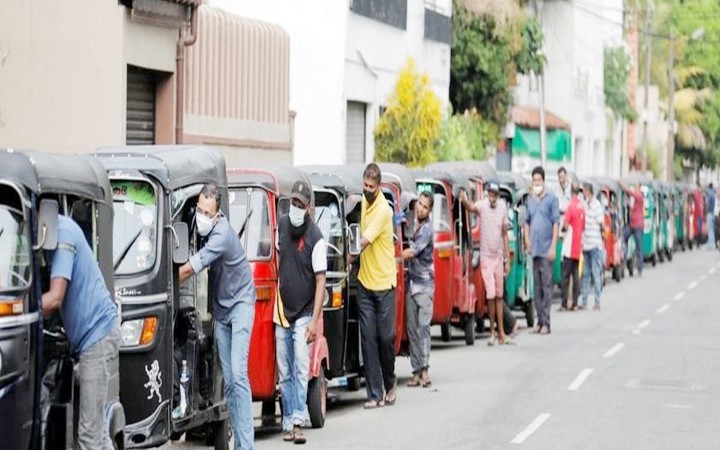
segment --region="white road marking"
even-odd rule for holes
[[[696,281],[692,281],[688,286],[688,290],[692,290],[696,288],[698,286],[698,282]]]
[[[691,405],[675,404],[665,404],[664,406],[667,408],[677,409],[694,410],[695,408],[696,407]]]
[[[642,329],[646,327],[651,324],[652,321],[650,319],[646,319],[639,323],[637,327],[639,328],[637,329]]]
[[[625,345],[625,344],[621,342],[616,344],[603,355],[604,358],[610,358],[619,352]]]
[[[593,371],[593,369],[587,368],[580,372],[580,373],[568,388],[568,391],[577,391]]]
[[[679,292],[674,298],[675,301],[678,301],[685,297],[685,292]]]
[[[656,314],[662,314],[667,311],[670,307],[670,305],[671,304],[667,303],[663,305],[656,311]]]
[[[715,267],[711,267],[708,271],[709,274],[712,275],[716,272],[716,268]]]
[[[511,442],[513,444],[521,444],[529,437],[541,427],[544,423],[552,415],[549,413],[542,413],[537,416],[530,425],[516,436]]]

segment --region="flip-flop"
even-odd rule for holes
[[[515,341],[508,337],[506,337],[506,339],[500,344],[503,345],[512,345],[510,346],[516,345]]]
[[[422,385],[422,380],[418,378],[413,378],[405,385],[408,387],[418,387]]]
[[[369,400],[364,403],[363,408],[366,409],[374,409],[383,407],[385,405],[384,401],[370,400]]]
[[[428,379],[427,381],[422,384],[422,387],[425,388],[430,388],[432,385],[432,381]]]
[[[285,432],[283,436],[283,441],[288,442],[293,442],[295,438],[295,436],[293,432]]]
[[[304,444],[308,441],[302,432],[303,431],[298,430],[293,433],[294,435],[294,441],[293,439],[294,444],[300,445]]]

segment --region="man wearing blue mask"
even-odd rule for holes
[[[254,438],[252,397],[248,375],[248,359],[250,340],[254,319],[256,295],[251,267],[239,240],[228,220],[220,210],[221,196],[216,184],[206,184],[199,195],[195,219],[197,233],[205,239],[205,245],[180,268],[179,283],[183,283],[191,276],[210,266],[209,281],[216,295],[212,300],[212,312],[215,323],[215,337],[225,383],[225,392],[230,420],[235,438],[235,449],[254,449]]]
[[[289,214],[279,219],[278,226],[279,269],[279,286],[280,294],[275,304],[274,318],[277,355],[278,381],[281,392],[283,441],[303,444],[307,441],[301,429],[307,415],[306,411],[310,354],[310,347],[321,330],[322,306],[326,296],[327,245],[320,230],[308,213],[311,202],[311,187],[303,181],[297,181],[292,188]]]

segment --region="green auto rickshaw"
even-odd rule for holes
[[[655,192],[656,207],[654,211],[655,232],[656,240],[656,251],[658,260],[663,263],[666,258],[669,262],[673,257],[671,252],[672,246],[668,241],[670,234],[670,213],[667,202],[669,194],[665,183],[655,179],[653,182],[653,188]]]
[[[508,231],[511,267],[505,282],[506,297],[507,303],[511,309],[524,311],[528,327],[533,327],[535,323],[533,302],[534,294],[532,259],[525,251],[523,229],[526,215],[529,190],[529,183],[519,175],[508,172],[498,172],[498,180],[500,184],[500,197],[506,202],[508,213]]]
[[[658,263],[658,238],[656,230],[658,223],[658,218],[656,217],[657,201],[657,196],[653,180],[645,176],[632,174],[626,181],[629,184],[640,184],[644,202],[644,222],[642,242],[642,250],[643,258],[654,266]]]

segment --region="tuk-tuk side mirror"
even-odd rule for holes
[[[40,203],[38,218],[38,225],[37,229],[38,233],[37,240],[36,251],[41,249],[51,251],[57,249],[58,239],[58,227],[59,205],[56,200],[48,199],[43,199]]]
[[[360,255],[361,250],[361,237],[360,228],[359,224],[350,224],[348,228],[349,228],[349,253],[354,256]]]
[[[176,222],[172,225],[173,241],[173,262],[176,264],[183,264],[189,260],[189,228],[186,222]]]

